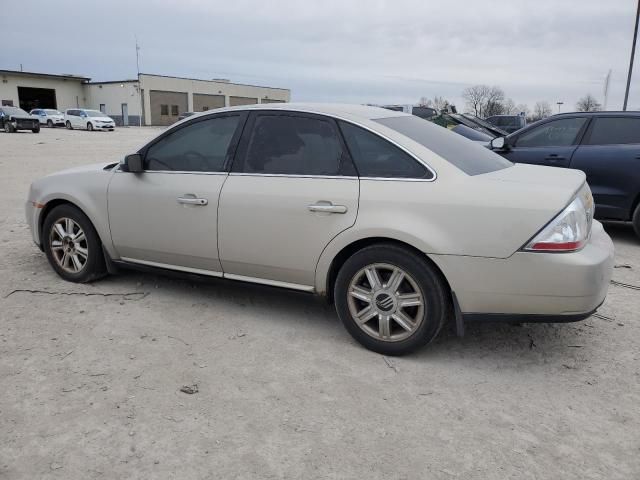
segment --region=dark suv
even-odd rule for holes
[[[25,111],[17,107],[9,106],[2,106],[0,109],[0,127],[7,133],[11,133],[20,130],[30,130],[35,133],[39,133],[40,129],[40,125],[38,117],[31,115]]]
[[[597,219],[632,221],[636,234],[640,235],[640,112],[581,112],[555,115],[530,125],[504,138],[493,139],[491,146],[497,153],[514,162],[578,169],[585,172],[596,203],[595,215]]]

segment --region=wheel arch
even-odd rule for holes
[[[106,233],[101,229],[93,216],[88,210],[87,208],[83,208],[82,204],[77,199],[60,196],[57,196],[46,201],[38,218],[38,224],[37,222],[39,246],[42,251],[44,247],[43,226],[46,218],[53,209],[61,205],[70,205],[82,212],[90,221],[106,254],[113,256],[113,253],[109,250],[111,246],[110,242],[110,236],[105,238],[108,232]]]
[[[448,296],[451,297],[452,289],[442,269],[424,252],[407,242],[399,239],[383,236],[374,236],[370,237],[366,237],[355,240],[342,247],[332,259],[329,265],[326,275],[324,275],[323,290],[318,289],[318,293],[326,295],[329,302],[333,303],[333,289],[339,270],[348,258],[358,251],[370,246],[378,244],[392,244],[406,249],[416,254],[425,260],[439,274],[444,285],[448,292]]]

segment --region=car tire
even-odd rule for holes
[[[70,121],[66,121],[65,126],[68,130],[73,130],[73,128]]]
[[[632,217],[632,222],[634,230],[637,236],[640,237],[640,202],[636,207]]]
[[[83,283],[89,282],[106,275],[106,268],[102,248],[102,244],[96,231],[88,217],[77,207],[67,204],[55,207],[45,218],[42,230],[42,240],[47,258],[52,267],[60,277],[70,282]]]
[[[40,131],[40,126],[38,126],[32,129],[33,134],[34,133],[39,133]]]
[[[373,351],[386,355],[405,355],[429,343],[435,338],[450,315],[451,307],[448,288],[439,271],[421,255],[401,246],[385,243],[367,247],[353,254],[341,267],[334,286],[334,300],[337,313],[348,332],[363,346]]]
[[[53,120],[47,120],[47,127],[49,128],[53,128],[54,126],[53,122],[51,121]]]
[[[94,131],[93,123],[89,122],[87,124],[87,130],[90,131]]]
[[[8,122],[5,122],[4,125],[4,131],[7,133],[13,133],[15,130],[12,124]]]

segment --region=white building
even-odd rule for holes
[[[137,79],[91,83],[90,78],[67,74],[60,75],[4,70],[0,70],[0,104],[19,106],[28,111],[34,108],[55,108],[62,110],[69,108],[90,108],[102,111],[116,120],[118,125],[168,125],[176,121],[180,114],[189,111],[203,111],[228,106],[261,103],[286,102],[290,100],[290,89],[237,84],[225,79],[205,80],[146,74],[140,74]]]

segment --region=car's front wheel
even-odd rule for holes
[[[427,344],[436,337],[449,315],[449,300],[446,286],[439,272],[420,255],[410,250],[394,244],[380,244],[364,248],[350,257],[340,269],[334,286],[334,297],[337,313],[350,334],[366,348],[387,355],[403,355]]]
[[[47,127],[49,128],[53,128],[54,126],[54,125],[51,119],[47,120]]]
[[[70,121],[66,121],[65,125],[68,130],[72,130],[73,128]]]
[[[34,128],[32,130],[33,133],[39,133],[40,131],[40,127],[39,125]]]
[[[14,130],[13,125],[9,122],[5,122],[4,125],[4,130],[6,133],[10,133],[14,132]]]
[[[87,130],[89,131],[93,131],[94,129],[93,124],[90,122],[88,122],[87,125]]]
[[[54,208],[45,219],[42,232],[46,256],[55,271],[65,280],[74,282],[83,283],[99,278],[105,274],[105,264],[99,237],[91,222],[82,211],[71,205],[61,205]]]

